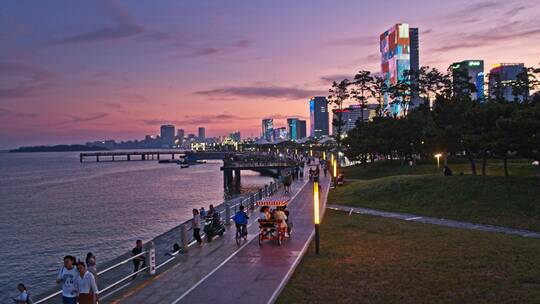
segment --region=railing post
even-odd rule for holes
[[[148,274],[151,276],[155,275],[156,271],[156,260],[155,245],[153,241],[152,241],[148,243],[147,250],[148,271]]]
[[[230,224],[230,220],[231,216],[230,211],[230,206],[228,202],[223,203],[225,204],[225,224],[228,225]]]
[[[182,224],[181,227],[181,248],[182,252],[188,252],[189,246],[189,236],[188,229],[189,229],[187,224]]]

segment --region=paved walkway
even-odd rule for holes
[[[441,218],[428,217],[402,213],[382,211],[378,210],[363,208],[332,204],[325,206],[329,209],[342,211],[351,213],[370,215],[388,218],[392,218],[402,220],[450,227],[464,229],[496,233],[502,233],[540,239],[540,233],[526,230],[523,230],[491,225],[477,224],[467,222],[457,221]]]
[[[312,184],[302,180],[294,183],[289,208],[294,226],[292,237],[285,240],[281,247],[274,242],[266,241],[261,248],[258,243],[258,209],[251,213],[248,228],[248,240],[238,246],[234,239],[234,225],[230,226],[224,237],[202,245],[193,245],[187,253],[177,258],[177,262],[161,273],[151,278],[142,279],[105,300],[112,303],[231,303],[273,303],[291,275],[313,236],[313,217]],[[324,209],[329,186],[329,179],[321,178],[321,207]]]

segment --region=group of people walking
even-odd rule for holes
[[[62,304],[95,304],[99,299],[99,293],[96,281],[97,272],[96,265],[96,258],[92,253],[88,253],[85,262],[76,259],[74,256],[65,256],[63,262],[63,266],[60,270],[56,281],[58,284],[62,284]]]

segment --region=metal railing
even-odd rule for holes
[[[130,251],[106,263],[103,269],[98,272],[96,280],[99,285],[105,286],[100,288],[98,294],[101,296],[111,291],[117,286],[138,274],[147,271],[152,275],[150,270],[152,267],[149,260],[150,249],[147,244],[146,250],[132,257]],[[181,252],[187,252],[189,247],[195,243],[192,233],[192,219],[190,219],[158,236],[148,243],[155,248],[155,271],[156,271],[173,261],[179,256]],[[278,183],[272,182],[271,183],[246,196],[227,201],[214,208],[225,218],[228,225],[241,204],[242,205],[253,211],[256,202],[264,197],[272,195],[282,187]],[[129,268],[125,267],[121,267],[134,259],[146,255],[147,265],[134,272]],[[38,300],[34,302],[37,304],[41,304],[53,299],[61,295],[62,291],[48,291]],[[173,252],[167,249],[180,240],[180,251]],[[201,237],[206,236],[202,232]]]

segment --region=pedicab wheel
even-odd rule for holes
[[[220,235],[218,236],[223,237],[224,233],[224,231],[223,231],[218,234]]]
[[[206,233],[206,238],[208,243],[210,243],[212,241],[212,237],[207,234]]]
[[[263,238],[262,233],[259,233],[258,242],[259,242],[259,246],[262,246],[263,239],[261,238]]]
[[[278,244],[280,247],[282,244],[282,237],[281,233],[280,233],[277,238]]]

